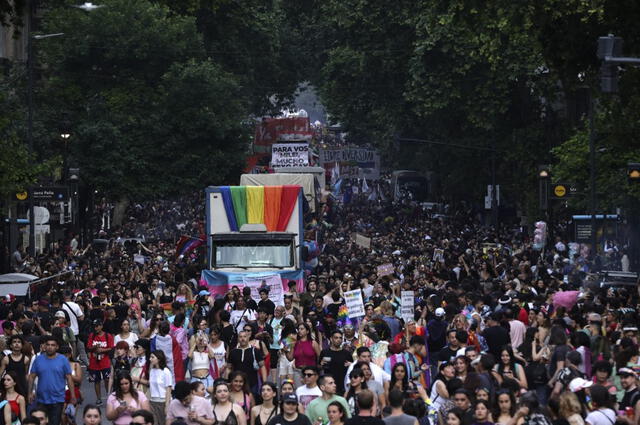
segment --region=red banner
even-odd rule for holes
[[[269,146],[279,141],[294,141],[311,140],[313,133],[310,127],[310,122],[308,117],[289,117],[285,118],[263,118],[261,122],[256,125],[254,142],[254,146]]]

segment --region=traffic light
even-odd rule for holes
[[[597,53],[597,57],[603,61],[600,70],[600,83],[602,92],[607,93],[616,93],[618,90],[618,65],[614,62],[614,58],[622,56],[623,44],[623,39],[620,37],[616,37],[610,34],[610,35],[598,38]]]
[[[640,163],[628,163],[627,166],[627,171],[628,181],[631,183],[639,183],[640,181]]]

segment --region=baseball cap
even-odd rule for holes
[[[618,371],[618,375],[621,376],[626,375],[626,376],[630,375],[636,377],[638,377],[637,376],[636,372],[629,368],[625,368],[620,368]]]
[[[292,393],[288,393],[283,396],[283,403],[293,403],[297,404],[298,403],[298,399],[296,395]]]
[[[591,387],[593,385],[593,381],[588,381],[582,378],[578,377],[579,378],[575,378],[569,383],[569,388],[571,392],[576,392],[581,390],[585,388]]]
[[[59,310],[55,313],[54,317],[59,318],[66,318],[64,311],[60,310]]]
[[[94,319],[92,323],[93,325],[94,326],[103,325],[103,321],[98,319]]]
[[[445,310],[443,308],[439,307],[435,309],[435,315],[438,317],[443,317],[445,314]]]

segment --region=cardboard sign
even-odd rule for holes
[[[401,291],[401,316],[406,323],[409,319],[414,319],[414,308],[415,298],[414,291]]]
[[[390,275],[394,273],[394,267],[392,263],[387,263],[377,267],[377,273],[378,277],[380,277]]]
[[[309,167],[309,145],[306,143],[288,143],[286,144],[274,144],[272,147],[272,167],[280,167],[284,168],[295,167]]]
[[[366,237],[363,235],[356,233],[353,234],[353,239],[358,246],[365,248],[370,249],[371,245],[371,238]]]
[[[255,300],[260,300],[259,289],[263,286],[267,286],[269,290],[268,298],[273,301],[276,306],[280,305],[284,305],[284,293],[282,281],[280,275],[273,275],[269,276],[259,277],[243,276],[243,284],[239,284],[237,285],[241,291],[244,286],[251,287],[251,298]]]
[[[345,303],[347,307],[348,311],[348,318],[354,318],[361,317],[365,315],[364,304],[361,291],[360,289],[349,291],[344,293]]]

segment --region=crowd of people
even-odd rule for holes
[[[450,207],[451,215],[434,217],[417,204],[356,200],[346,205],[328,202],[311,225],[321,237],[317,265],[305,274],[305,291],[297,291],[296,282],[284,281],[284,304],[275,304],[264,287],[254,299],[249,288],[231,287],[225,297],[214,297],[199,279],[201,266],[196,255],[176,256],[174,235],[202,229],[202,209],[193,201],[131,206],[124,226],[113,231],[107,248],[81,247],[73,238],[53,244],[40,257],[21,259],[20,269],[39,276],[57,276],[35,286],[27,300],[10,297],[0,306],[2,338],[0,405],[5,423],[53,425],[81,422],[94,425],[106,420],[118,425],[378,425],[562,425],[638,424],[640,410],[637,287],[604,290],[590,283],[589,274],[601,261],[582,250],[571,252],[561,235],[543,251],[533,250],[529,236],[519,227],[492,228],[481,225],[467,209]],[[348,318],[344,293],[360,289],[364,303],[364,317]],[[415,303],[412,318],[401,312],[401,291],[413,291]],[[146,240],[131,247],[118,241],[146,233]],[[350,240],[354,231],[372,240],[369,248]],[[92,393],[78,391],[86,379],[94,385]]]

